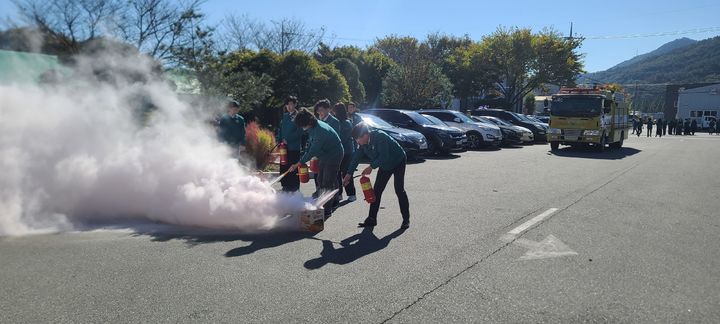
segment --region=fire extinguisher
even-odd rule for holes
[[[366,201],[369,203],[371,203],[375,202],[375,195],[369,177],[365,176],[362,176],[359,181]]]
[[[298,168],[298,172],[297,172],[299,179],[299,180],[301,183],[305,183],[309,182],[309,178],[308,169],[307,165],[303,163],[302,162]]]
[[[314,158],[309,161],[309,170],[315,174],[319,173],[318,172],[318,160],[315,158]]]
[[[282,165],[286,165],[287,163],[287,148],[285,143],[283,142],[281,143],[280,143],[278,147],[280,163]]]

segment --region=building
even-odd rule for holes
[[[0,50],[0,84],[37,84],[43,82],[54,73],[59,73],[66,74],[68,69],[60,65],[56,56],[33,53],[20,52]]]
[[[678,90],[677,109],[676,118],[696,120],[700,128],[708,128],[710,120],[716,120],[720,114],[720,83],[717,83],[701,87],[691,88],[681,88]]]

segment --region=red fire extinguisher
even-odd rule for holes
[[[369,177],[365,176],[362,176],[359,181],[366,201],[369,203],[371,203],[375,202],[375,195]]]
[[[317,174],[318,172],[318,160],[315,158],[314,158],[309,161],[309,170],[314,173]]]
[[[297,172],[299,179],[299,180],[301,183],[305,183],[309,182],[309,178],[308,169],[307,165],[303,163],[302,162],[298,168],[298,172]]]
[[[283,142],[279,144],[278,149],[279,157],[281,166],[282,165],[286,165],[287,163],[287,148],[285,143]]]

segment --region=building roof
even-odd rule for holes
[[[51,71],[58,71],[63,72],[69,70],[60,64],[56,56],[32,53],[0,50],[0,84],[23,83],[39,83],[44,75]]]

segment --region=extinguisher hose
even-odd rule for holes
[[[290,171],[291,170],[287,170],[276,178],[269,182],[270,185],[272,185],[276,183],[286,176]]]

